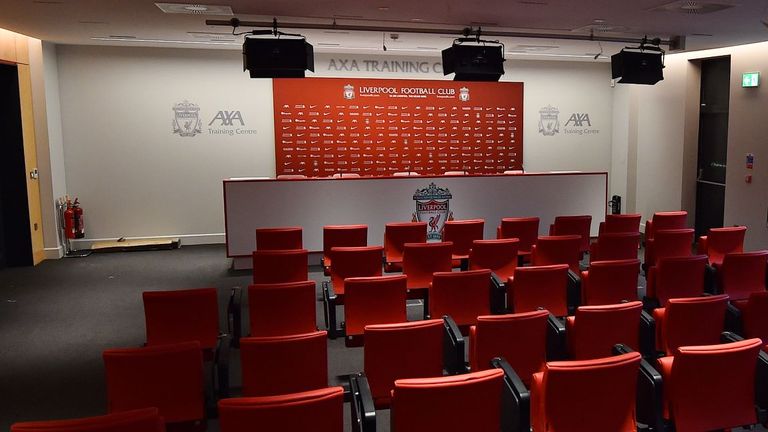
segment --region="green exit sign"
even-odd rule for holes
[[[742,87],[746,88],[755,87],[759,87],[759,76],[760,76],[759,72],[750,72],[743,74],[742,83]]]

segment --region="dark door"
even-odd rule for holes
[[[698,152],[698,170],[696,200],[696,236],[705,235],[710,228],[723,226],[727,153],[730,76],[730,56],[716,59],[703,60],[701,64],[701,97]]]

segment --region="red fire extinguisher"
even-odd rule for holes
[[[67,199],[66,208],[64,215],[66,236],[68,239],[83,238],[85,237],[83,213],[83,210],[80,206],[78,199],[76,197],[74,203]]]

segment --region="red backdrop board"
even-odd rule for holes
[[[450,81],[310,78],[306,79],[273,79],[274,96],[276,159],[276,174],[303,174],[309,176],[327,176],[338,173],[355,173],[365,176],[385,176],[397,172],[413,171],[423,174],[441,174],[447,171],[466,171],[471,174],[490,174],[522,169],[523,152],[523,83],[454,82]]]

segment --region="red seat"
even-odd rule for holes
[[[668,356],[675,355],[679,347],[693,345],[713,345],[719,343],[720,336],[724,329],[724,322],[728,298],[726,294],[717,296],[670,299],[666,307],[653,310],[653,316],[656,322],[657,336],[657,350],[665,352]]]
[[[736,226],[738,227],[711,228],[707,236],[700,236],[699,238],[697,254],[708,255],[710,265],[721,265],[725,255],[731,253],[743,253],[743,246],[746,230],[746,226]]]
[[[478,316],[476,325],[470,327],[469,338],[469,357],[471,370],[476,371],[490,368],[492,359],[498,357],[505,358],[526,385],[530,385],[532,374],[543,370],[546,358],[546,346],[548,311],[541,310],[515,314]]]
[[[102,353],[106,375],[107,401],[108,412],[112,413],[150,407],[156,407],[166,423],[195,422],[204,422],[203,360],[199,342],[187,342],[177,344],[138,348],[106,350]]]
[[[640,266],[640,261],[635,259],[612,261],[595,261],[590,264],[589,271],[581,271],[581,288],[582,304],[588,306],[614,304],[624,301],[632,301],[638,299],[638,278]]]
[[[590,261],[599,261],[616,260],[633,259],[637,258],[640,241],[640,233],[601,233],[596,242],[590,245]]]
[[[655,212],[651,220],[647,221],[645,227],[645,238],[646,242],[655,238],[656,231],[664,230],[681,229],[686,228],[687,212],[685,211],[672,211],[668,212]]]
[[[646,240],[646,245],[644,262],[646,269],[656,265],[659,259],[669,257],[685,257],[693,255],[692,248],[694,233],[694,229],[676,229],[674,230],[660,230],[655,233],[655,238],[650,240]]]
[[[719,430],[751,425],[757,422],[755,407],[755,380],[758,355],[762,342],[758,339],[748,339],[732,343],[681,347],[675,355],[658,359],[658,365],[663,381],[664,414],[666,419],[673,420],[676,432],[693,432]]]
[[[274,396],[234,398],[220,400],[218,404],[219,412],[219,420],[221,432],[285,431],[343,432],[343,417],[344,389],[340,387],[331,387],[311,391]]]
[[[443,372],[443,350],[444,326],[442,320],[431,320],[394,324],[370,325],[365,328],[364,368],[375,404],[378,409],[385,408],[389,406],[394,383],[396,379],[440,376]]]
[[[718,269],[718,280],[721,292],[728,294],[732,302],[738,307],[744,304],[752,293],[761,292],[766,291],[766,269],[768,265],[768,251],[759,251],[743,253],[734,253],[728,254],[724,257],[722,265]]]
[[[250,328],[250,335],[262,337],[267,336],[279,336],[312,332],[316,330],[316,297],[314,281],[304,281],[287,283],[249,285],[248,290],[248,304]]]
[[[768,291],[752,293],[747,301],[740,308],[742,315],[742,324],[744,336],[748,338],[760,338],[764,343],[768,343],[768,315]]]
[[[367,225],[327,225],[323,227],[323,258],[322,263],[325,275],[330,277],[331,258],[330,253],[332,248],[337,247],[362,247],[367,246],[367,233],[368,229]]]
[[[335,247],[331,249],[330,256],[334,263],[330,270],[331,283],[335,293],[339,298],[342,304],[345,292],[345,279],[353,277],[373,277],[382,275],[382,262],[383,246],[363,246],[361,247]]]
[[[559,264],[567,264],[571,270],[578,274],[581,271],[579,266],[581,237],[577,235],[565,235],[561,236],[540,236],[532,251],[531,260],[532,265],[537,266],[541,266]]]
[[[345,324],[347,343],[350,344],[352,339],[363,335],[365,327],[369,325],[399,323],[407,321],[406,309],[407,279],[405,275],[352,278],[347,279],[345,283],[346,292],[345,307]]]
[[[243,396],[267,396],[307,391],[327,387],[328,383],[328,373],[326,331],[317,331],[310,333],[284,336],[240,338],[240,353],[242,373]]]
[[[165,432],[165,425],[156,408],[144,408],[105,415],[101,416],[62,420],[36,421],[14,423],[10,428],[10,432]]]
[[[510,309],[516,313],[534,311],[540,308],[547,310],[556,316],[566,316],[568,312],[567,307],[568,266],[564,264],[557,265],[522,267],[517,269],[515,277],[510,279],[507,284],[507,292]]]
[[[429,289],[429,308],[430,316],[438,318],[447,315],[451,316],[458,326],[468,326],[476,323],[476,318],[480,315],[490,315],[490,305],[491,273],[489,269],[458,272],[438,272],[434,273],[432,285]]]
[[[554,223],[550,225],[549,235],[553,236],[576,235],[580,236],[580,240],[579,251],[582,253],[587,252],[589,248],[591,233],[591,221],[592,217],[589,215],[580,215],[576,216],[557,216],[554,221]]]
[[[146,329],[146,341],[148,346],[164,345],[192,341],[197,341],[203,350],[214,350],[217,346],[219,334],[218,293],[216,288],[195,289],[172,291],[146,291],[142,293],[144,306]]]
[[[501,219],[501,223],[497,229],[497,238],[515,238],[519,239],[518,254],[524,257],[529,257],[533,246],[537,241],[539,234],[539,217],[522,217],[520,218],[505,218]]]
[[[500,368],[447,377],[400,379],[396,380],[392,398],[392,430],[400,432],[448,431],[498,432],[501,428],[501,414],[504,373]]]
[[[698,256],[676,257],[668,257],[657,260],[657,265],[649,269],[647,280],[646,296],[657,300],[660,306],[664,307],[669,299],[674,298],[695,297],[703,295],[705,288],[705,278],[707,257],[703,255]]]
[[[484,219],[473,219],[471,220],[460,220],[446,221],[443,228],[442,235],[442,241],[447,242],[452,242],[452,259],[457,260],[468,259],[474,240],[482,240],[484,232]],[[460,263],[455,261],[454,267],[458,267]]]
[[[308,280],[308,251],[303,249],[298,249],[294,250],[281,250],[253,251],[253,284],[266,284],[296,282],[302,282]]]
[[[577,308],[575,315],[566,318],[566,331],[571,358],[577,360],[592,359],[611,356],[614,345],[624,344],[636,351],[640,351],[639,341],[640,323],[640,317],[642,310],[642,302],[638,301],[633,302],[598,306],[584,306]]]
[[[502,280],[513,277],[518,264],[518,248],[519,240],[515,239],[498,239],[494,240],[475,240],[469,256],[469,270],[488,269],[492,271]]]
[[[427,226],[427,222],[405,222],[401,223],[389,223],[385,225],[384,237],[385,267],[385,272],[402,271],[403,252],[405,243],[425,243],[427,240],[426,236]]]
[[[590,360],[550,362],[546,364],[544,372],[534,374],[531,389],[531,423],[533,431],[542,431],[593,432],[597,431],[624,432],[636,431],[635,411],[636,391],[641,355],[635,351],[627,354]]]
[[[272,228],[256,228],[256,250],[280,250],[303,249],[302,234],[302,227],[276,227]]]
[[[599,234],[608,233],[639,233],[639,227],[641,220],[641,214],[608,214],[605,218],[605,222],[600,223],[599,230]]]
[[[451,242],[439,242],[435,243],[407,243],[404,245],[403,264],[403,273],[408,276],[407,284],[409,290],[414,289],[427,289],[432,281],[432,275],[436,272],[450,272],[452,268],[451,254],[452,246]]]

